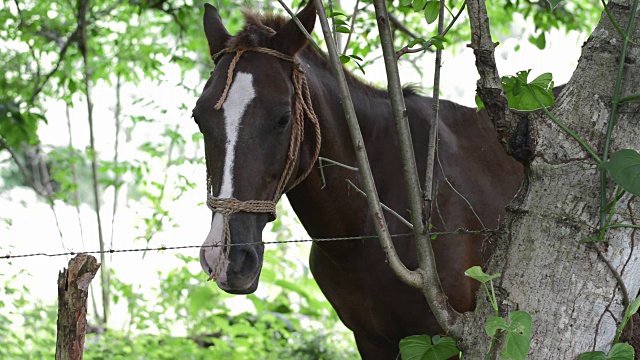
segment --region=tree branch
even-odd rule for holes
[[[42,82],[38,82],[31,97],[29,102],[33,103],[38,94],[44,89],[44,87],[53,75],[56,73],[65,57],[68,50],[71,45],[77,40],[79,33],[80,29],[76,28],[73,33],[69,36],[62,47],[57,61],[53,69],[48,72]]]
[[[392,37],[387,12],[385,0],[373,0],[387,75],[389,94],[396,125],[405,182],[411,215],[411,221],[413,225],[420,271],[422,275],[422,291],[436,319],[445,332],[457,338],[461,333],[458,320],[460,316],[449,304],[440,282],[437,272],[435,258],[427,228],[423,225],[422,193],[420,187],[420,181],[415,160],[407,114],[402,91]]]
[[[399,59],[402,55],[411,53],[415,53],[423,51],[432,51],[430,48],[432,44],[431,40],[425,43],[421,47],[414,49],[409,48],[409,45],[405,46],[396,52],[396,57]],[[466,0],[462,5],[457,14],[453,18],[447,27],[443,31],[441,27],[439,27],[438,32],[439,36],[444,36],[452,27],[456,23],[466,6]],[[439,16],[439,19],[443,20],[443,10]],[[389,14],[391,20],[393,15]]]
[[[45,86],[51,78],[58,70],[65,57],[68,50],[71,45],[79,40],[80,31],[86,31],[86,27],[88,23],[86,19],[86,11],[81,22],[85,28],[85,30],[80,29],[80,20],[78,17],[78,25],[76,28],[67,38],[62,44],[58,59],[53,69],[46,74],[43,81],[37,83],[33,93],[30,98],[29,102],[33,103],[35,99],[44,88]],[[96,14],[96,18],[107,16],[123,1],[119,0],[108,8],[103,11]],[[61,43],[62,39],[55,36],[52,36],[41,30],[37,33],[48,39],[56,42]]]
[[[40,196],[47,197],[45,190],[36,185],[36,183],[32,181],[27,170],[15,151],[6,143],[2,137],[0,137],[0,147],[7,150],[18,167],[28,185]]]
[[[484,1],[476,0],[468,0],[467,5],[471,30],[471,42],[469,46],[473,49],[476,59],[476,65],[480,78],[477,83],[477,93],[484,104],[493,123],[501,142],[509,154],[517,160],[526,164],[532,160],[535,149],[533,130],[526,115],[522,114],[517,115],[510,111],[507,99],[503,91],[501,79],[498,72],[495,60],[494,51],[497,44],[492,41],[487,13]]]
[[[92,169],[93,188],[94,200],[94,207],[98,228],[99,247],[101,252],[100,259],[102,265],[101,272],[101,280],[103,311],[103,316],[101,320],[103,326],[107,323],[109,308],[109,277],[104,250],[105,245],[100,210],[100,195],[98,178],[97,155],[95,144],[93,113],[93,104],[91,98],[90,76],[87,43],[86,38],[87,14],[90,0],[78,0],[78,11],[77,15],[78,29],[78,38],[77,43],[83,59],[84,65],[84,82],[87,105],[87,112],[89,125],[90,147],[90,154]]]
[[[351,135],[355,153],[358,161],[358,166],[364,189],[377,233],[380,239],[381,245],[389,261],[389,265],[397,276],[406,284],[412,287],[420,289],[423,285],[421,273],[409,270],[400,259],[396,251],[387,227],[378,196],[360,129],[358,123],[346,80],[331,33],[330,27],[322,0],[314,0],[329,53],[330,64],[338,83],[341,100]]]
[[[395,217],[404,224],[412,230],[413,230],[413,225],[403,217],[395,211],[383,203],[381,201],[381,204],[382,208]],[[360,189],[352,182],[348,179],[346,179],[346,181],[350,187],[351,186],[357,192],[362,195],[366,197],[367,196],[365,192]]]
[[[346,54],[347,51],[354,31],[354,28],[358,12],[358,8],[360,1],[361,0],[356,0],[356,1],[353,12],[350,27],[350,31],[349,33],[343,50],[343,54]]]
[[[292,18],[300,30],[314,48],[325,60],[330,61],[328,56],[321,47],[317,44],[313,38],[299,20],[294,12],[285,4],[283,0],[278,0],[279,3]],[[309,1],[315,1],[311,0]]]
[[[435,156],[437,144],[439,116],[439,101],[440,79],[440,74],[442,55],[442,50],[438,47],[436,51],[434,75],[433,104],[433,109],[427,140],[428,138],[427,164],[426,168],[424,197],[423,212],[423,225],[428,229],[431,222],[432,203],[437,194],[433,185],[433,177],[435,165]],[[438,34],[442,36],[444,23],[444,2],[440,2],[438,21]]]

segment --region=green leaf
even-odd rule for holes
[[[502,351],[501,355],[504,359],[523,360],[525,359],[529,351],[531,336],[531,330],[532,320],[531,315],[524,311],[517,311],[509,314],[510,324],[508,327],[504,350]]]
[[[460,353],[456,346],[455,342],[452,338],[446,337],[442,338],[438,337],[434,337],[433,342],[429,335],[414,335],[402,339],[399,344],[400,348],[401,356],[403,360],[445,360]]]
[[[555,9],[563,0],[547,0],[551,7],[551,10]]]
[[[478,94],[476,94],[475,97],[475,102],[477,107],[476,111],[479,111],[485,108],[484,104],[480,98]]]
[[[500,272],[492,275],[489,275],[484,272],[480,266],[475,266],[465,271],[465,276],[469,277],[478,281],[482,283],[485,283],[493,279],[501,276]]]
[[[634,360],[634,349],[629,344],[625,343],[618,343],[613,346],[606,359],[609,360]]]
[[[443,50],[444,48],[444,46],[442,42],[436,39],[432,39],[431,41],[432,45],[438,49]]]
[[[593,352],[589,352],[581,354],[579,358],[581,360],[606,360],[606,355],[604,352],[600,351],[591,351]]]
[[[334,25],[343,25],[347,26],[348,25],[346,21],[339,19],[334,19],[333,22]]]
[[[71,94],[75,94],[75,93],[77,90],[77,86],[76,82],[69,78],[68,83],[68,89],[70,93]]]
[[[618,326],[614,340],[614,343],[617,343],[622,332],[626,328],[627,324],[633,315],[639,311],[640,305],[640,296],[638,296],[627,308],[625,311],[624,317]]]
[[[347,33],[347,34],[351,32],[349,28],[346,26],[341,25],[337,27],[336,27],[335,31],[341,33]]]
[[[533,86],[542,87],[540,88],[552,87],[553,78],[551,73],[543,73],[531,82],[530,85]]]
[[[497,330],[506,330],[507,328],[505,319],[501,317],[497,316],[492,316],[488,317],[485,323],[485,329],[488,336],[494,336]]]
[[[427,0],[414,0],[412,4],[413,6],[414,11],[418,12],[422,11],[426,4]]]
[[[340,60],[342,64],[344,64],[348,63],[351,59],[349,56],[345,55],[340,54],[342,55],[338,56],[340,57]]]
[[[407,46],[410,48],[418,44],[420,44],[425,42],[427,41],[423,38],[416,38],[409,42],[409,44]]]
[[[412,0],[400,0],[400,3],[399,4],[401,7],[406,6],[410,6],[412,4]]]
[[[541,50],[543,50],[546,46],[546,37],[545,32],[542,32],[541,34],[536,37],[534,36],[530,36],[528,40],[534,45],[540,49]]]
[[[525,111],[534,110],[542,107],[538,100],[546,107],[553,105],[555,98],[552,91],[553,85],[552,75],[549,73],[544,73],[528,84],[527,80],[530,70],[517,72],[516,76],[506,76],[502,78],[503,87],[508,100],[509,106],[514,109]]]
[[[340,16],[349,17],[346,14],[338,11],[332,11],[330,15],[329,16],[329,17],[333,17]]]
[[[640,197],[640,153],[634,150],[628,149],[621,149],[613,154],[610,159],[605,162],[604,165],[607,171],[617,184],[626,191]]]
[[[629,318],[639,311],[640,309],[640,296],[638,296],[629,306],[626,312],[625,316],[628,316]]]
[[[444,43],[448,42],[448,40],[443,36],[439,35],[435,35],[431,38],[434,39],[438,40]]]
[[[428,24],[432,23],[438,18],[440,3],[439,1],[428,1],[425,8],[424,13],[425,18]]]

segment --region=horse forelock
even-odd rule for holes
[[[247,9],[242,10],[244,18],[244,26],[238,33],[227,41],[226,46],[229,48],[244,48],[269,47],[271,37],[286,24],[287,19],[281,15],[270,13],[260,14]]]

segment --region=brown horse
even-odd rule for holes
[[[375,235],[375,230],[365,198],[345,184],[347,178],[360,187],[358,173],[336,166],[324,168],[325,184],[316,163],[316,116],[321,133],[320,156],[353,166],[357,166],[336,83],[328,64],[311,46],[293,21],[277,16],[261,16],[247,12],[244,27],[235,37],[228,34],[214,6],[205,5],[204,28],[212,56],[217,63],[192,113],[204,137],[209,190],[208,204],[214,212],[210,232],[199,254],[204,272],[213,276],[221,289],[234,294],[252,293],[257,287],[263,259],[261,232],[275,210],[273,203],[285,192],[304,227],[313,238]],[[311,248],[310,267],[318,284],[346,326],[353,331],[360,354],[366,359],[396,359],[400,339],[413,334],[436,334],[441,332],[422,294],[402,283],[387,266],[385,256],[377,240],[315,242]],[[486,114],[446,101],[440,101],[438,160],[435,173],[437,200],[434,205],[433,227],[438,231],[494,229],[505,212],[504,208],[518,191],[523,178],[523,167],[506,155]],[[381,202],[408,218],[408,201],[402,176],[395,125],[387,92],[370,86],[348,75],[349,86]],[[489,243],[487,235],[439,235],[432,243],[442,284],[452,306],[460,312],[472,310],[478,284],[462,275],[467,268],[483,264]],[[429,126],[434,100],[418,94],[415,89],[405,89],[404,94],[420,174],[425,174]],[[413,238],[395,238],[395,247],[408,269],[418,268]],[[297,17],[310,33],[315,23],[316,11],[311,0]],[[391,234],[406,234],[410,230],[395,217],[386,215]]]

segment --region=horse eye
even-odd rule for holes
[[[290,114],[286,114],[279,119],[275,127],[280,129],[283,128],[287,126],[290,120]]]

